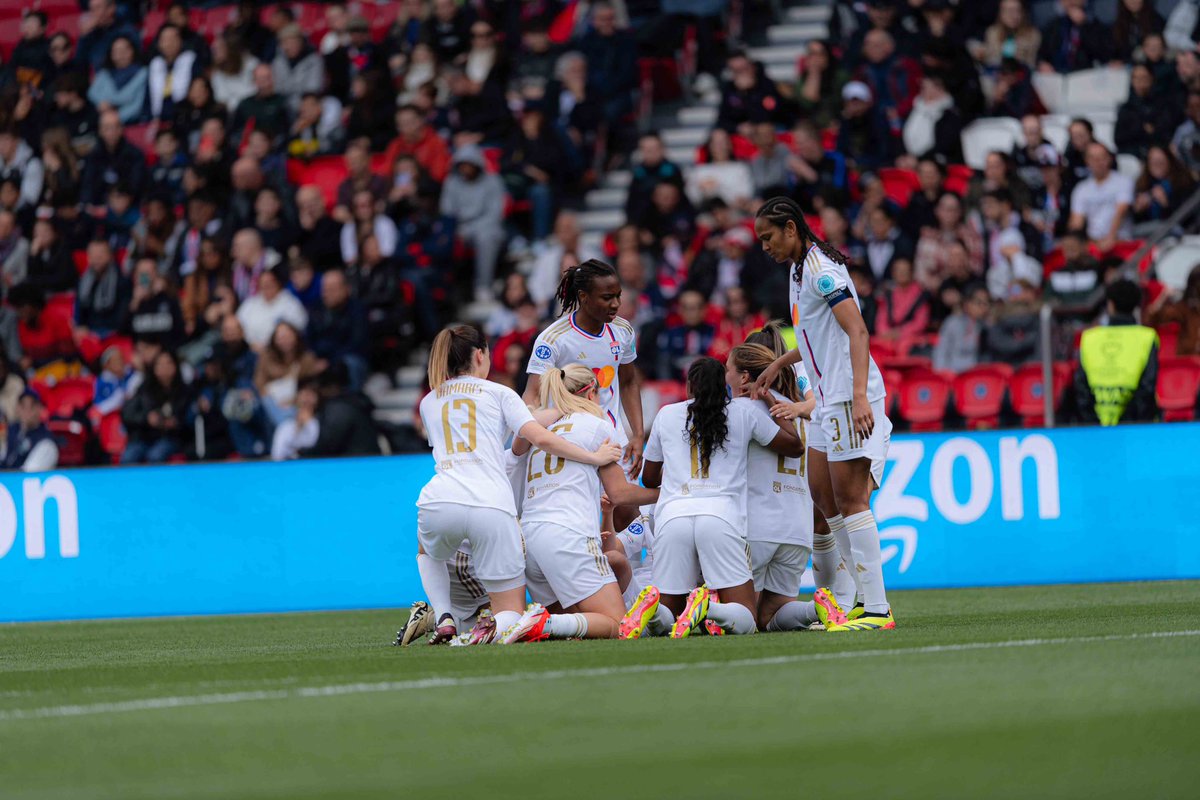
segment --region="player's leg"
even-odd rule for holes
[[[622,546],[618,543],[619,550],[602,550],[603,554],[609,563],[610,568],[617,581],[619,593],[624,593],[631,583],[633,575],[632,568]],[[616,537],[609,537],[610,540]]]
[[[761,573],[756,570],[755,585],[760,591],[759,603],[757,613],[760,630],[764,630],[780,609],[789,603],[795,602],[808,561],[810,549],[801,545],[783,544],[775,546],[772,557],[767,563]],[[755,553],[752,542],[752,559]]]
[[[450,594],[450,583],[449,572],[452,560],[466,536],[466,520],[470,508],[452,503],[444,503],[418,509],[418,538],[419,552],[417,557],[418,571],[425,593],[431,604],[436,628],[429,644],[446,644],[457,634]]]
[[[695,541],[701,568],[706,584],[719,595],[719,599],[709,598],[705,618],[712,620],[728,634],[751,634],[758,631],[755,609],[757,605],[749,546],[736,529],[727,521],[716,517],[707,516],[696,518]],[[694,613],[686,614],[677,619],[673,636],[679,631],[685,621],[691,624],[693,631],[703,621]],[[697,604],[690,602],[688,611]]]
[[[523,541],[519,524],[514,516],[498,509],[484,508],[470,508],[467,520],[467,537],[471,541],[473,567],[488,594],[497,630],[503,632],[519,620],[525,609],[526,586]]]
[[[621,623],[620,638],[629,639],[640,638],[647,635],[665,635],[672,629],[677,613],[683,611],[689,593],[700,580],[700,567],[695,545],[695,517],[680,517],[668,521],[660,526],[655,535],[655,556],[650,579],[633,603]]]
[[[847,566],[852,562],[850,544],[845,527],[844,519],[839,512],[826,451],[810,445],[808,452],[808,480],[815,507],[820,511],[829,530],[828,538],[819,536],[814,531],[814,574],[818,572],[815,560],[819,552],[822,559],[818,587],[830,588],[840,605],[852,607],[855,597],[859,592],[857,574]],[[809,430],[819,430],[819,426],[813,425]]]

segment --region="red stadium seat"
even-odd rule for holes
[[[897,403],[897,399],[902,389],[904,381],[904,377],[902,372],[895,370],[883,370],[882,375],[886,393],[885,410],[890,417],[893,413]]]
[[[977,366],[958,375],[954,382],[954,401],[956,410],[966,420],[968,429],[984,429],[998,427],[1006,386],[1013,373],[1012,368],[1001,364],[986,364]]]
[[[902,208],[907,206],[912,194],[919,189],[919,182],[915,171],[891,167],[884,167],[879,170],[879,176],[883,184],[885,194]]]
[[[61,293],[47,298],[46,302],[45,313],[51,315],[60,316],[64,316],[69,319],[73,319],[74,315],[74,306],[75,298],[74,293]]]
[[[1039,427],[1045,424],[1044,408],[1045,386],[1041,364],[1027,364],[1018,369],[1013,375],[1009,383],[1010,401],[1015,412],[1021,416],[1024,427]],[[1053,387],[1052,406],[1056,411],[1061,407],[1064,394],[1070,380],[1072,372],[1069,365],[1064,362],[1065,370],[1056,364],[1052,374]]]
[[[882,369],[892,369],[906,373],[910,371],[917,371],[932,372],[932,361],[930,357],[902,356],[895,356],[885,356],[881,358],[876,358],[877,365]],[[872,341],[872,347],[877,347],[876,342]]]
[[[944,189],[959,195],[965,195],[970,181],[974,173],[972,169],[965,165],[952,164],[947,166],[947,174],[944,184]]]
[[[1065,263],[1065,257],[1061,248],[1056,247],[1044,256],[1043,265],[1044,278],[1048,278],[1052,273],[1062,268]]]
[[[916,432],[927,431],[938,431],[942,429],[951,390],[951,383],[947,378],[931,371],[915,369],[904,374],[903,383],[898,396],[898,411],[900,418],[909,423],[911,430]]]
[[[77,42],[80,36],[80,14],[76,5],[76,13],[61,13],[50,15],[50,21],[47,34],[51,36],[58,33],[64,33],[71,37],[72,41]]]
[[[488,172],[494,174],[499,173],[503,154],[502,148],[496,147],[483,148],[483,154],[485,159]]]
[[[157,9],[148,11],[144,16],[141,28],[143,39],[143,45],[147,47],[154,41],[159,30],[166,21],[166,15],[165,10],[160,10]]]
[[[347,175],[347,170],[342,156],[319,156],[307,162],[289,158],[287,165],[287,173],[288,181],[295,186],[314,185],[320,188],[329,208],[336,205],[338,187]]]
[[[1156,331],[1158,335],[1160,343],[1160,357],[1176,356],[1178,349],[1178,342],[1180,334],[1180,325],[1177,321],[1157,326]]]
[[[80,422],[75,420],[53,419],[46,423],[58,447],[58,467],[83,466],[86,462],[86,450],[89,437],[86,427]]]
[[[102,417],[98,427],[98,432],[101,448],[113,458],[114,463],[118,462],[120,457],[124,450],[127,442],[127,435],[123,426],[120,412],[112,412]]]
[[[64,417],[71,417],[77,411],[84,411],[92,404],[95,389],[94,384],[95,378],[85,377],[64,379],[52,388],[54,406],[46,399],[47,408],[53,416]]]
[[[565,44],[572,39],[575,25],[578,4],[578,0],[572,0],[555,18],[551,23],[548,33],[552,42],[560,45]]]
[[[1196,418],[1197,395],[1200,394],[1200,359],[1192,357],[1165,357],[1160,360],[1156,391],[1158,405],[1162,411],[1164,421],[1188,421]]]
[[[22,20],[20,16],[5,18],[0,18],[0,56],[7,62],[21,37],[20,30]]]
[[[125,136],[128,142],[138,148],[148,160],[152,166],[156,159],[154,144],[158,129],[157,123],[152,122],[126,126],[124,130]]]
[[[78,0],[38,0],[34,5],[41,11],[52,17],[56,15],[65,14],[79,13],[81,7]]]

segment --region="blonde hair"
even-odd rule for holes
[[[551,368],[542,375],[539,394],[540,405],[544,408],[553,407],[562,412],[564,416],[574,413],[584,413],[603,418],[603,414],[598,404],[583,397],[591,388],[598,388],[598,382],[592,370],[582,364],[574,363],[562,368]]]
[[[470,371],[474,350],[488,351],[488,343],[483,334],[475,326],[459,325],[447,328],[438,333],[431,346],[427,375],[431,390],[437,390],[444,382]]]
[[[740,371],[747,371],[754,381],[776,360],[775,354],[765,345],[753,343],[745,344],[736,345],[730,352],[729,361]],[[784,368],[779,374],[770,388],[782,395],[792,402],[796,402],[800,400],[794,372],[791,368]]]

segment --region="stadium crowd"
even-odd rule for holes
[[[881,367],[924,361],[942,376],[989,362],[1016,368],[1040,358],[1039,308],[1046,299],[1058,308],[1054,355],[1071,360],[1080,330],[1119,317],[1172,326],[1175,353],[1200,355],[1200,272],[1180,296],[1137,272],[1132,309],[1122,262],[1194,192],[1200,163],[1200,18],[1195,0],[1184,0],[1164,19],[1149,0],[1118,0],[1113,18],[1100,21],[1089,1],[872,0],[834,3],[829,39],[809,42],[792,80],[777,81],[726,33],[727,0],[616,0],[612,2],[404,0],[400,3],[241,4],[42,0],[18,17],[0,20],[0,55],[0,326],[4,467],[44,468],[53,441],[61,463],[380,453],[380,429],[363,388],[371,374],[394,375],[446,322],[473,315],[493,342],[494,378],[522,391],[532,340],[557,313],[554,294],[562,267],[596,256],[615,264],[624,286],[621,313],[638,331],[638,367],[650,381],[677,382],[697,355],[722,356],[770,317],[788,318],[786,272],[764,257],[749,224],[763,198],[785,193],[801,203],[817,233],[847,254]],[[1034,76],[1116,65],[1126,67],[1131,91],[1116,115],[1111,152],[1084,117],[1073,120],[1062,152],[1044,136]],[[662,139],[645,125],[643,88],[669,97],[685,34],[698,56],[684,83],[688,95],[720,99],[717,121],[691,167],[672,163]],[[595,243],[579,229],[583,195],[615,167],[632,170],[623,225]],[[982,171],[963,167],[962,130],[985,116],[1019,119],[1025,143],[987,155]],[[1152,366],[1149,397],[1126,418],[1155,417]],[[1117,170],[1117,153],[1137,158],[1138,175]],[[1050,23],[1035,27],[1031,12],[1053,6]],[[746,32],[772,13],[753,5]],[[1089,419],[1086,399],[1074,416]]]

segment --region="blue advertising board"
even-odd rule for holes
[[[422,595],[415,564],[415,498],[433,470],[428,455],[384,458],[82,470],[0,476],[0,622],[9,621],[389,607],[405,605]],[[1196,487],[1200,485],[1200,424],[1184,424],[898,436],[892,441],[885,478],[875,500],[889,588],[922,588],[1200,577]]]

